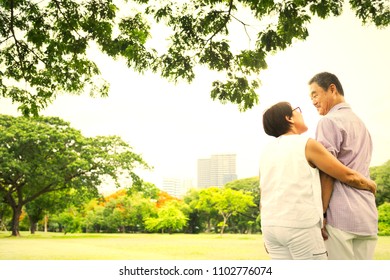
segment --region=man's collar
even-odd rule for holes
[[[347,108],[349,109],[351,108],[349,104],[345,102],[340,102],[342,103],[339,103],[332,107],[330,111],[328,112],[334,112],[338,110]]]

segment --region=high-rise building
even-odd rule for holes
[[[198,187],[203,188],[213,186],[221,187],[229,182],[237,179],[236,168],[236,154],[219,154],[213,155],[207,159],[198,159]]]
[[[162,190],[166,192],[170,195],[178,198],[182,198],[186,193],[189,189],[193,187],[191,179],[184,179],[174,178],[170,177],[172,178],[163,178],[163,182],[161,190]]]
[[[197,165],[198,170],[197,179],[197,183],[198,187],[209,187],[210,185],[211,179],[210,174],[211,176],[210,167],[210,159],[198,159],[198,167]]]

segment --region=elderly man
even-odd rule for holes
[[[326,226],[323,232],[326,247],[329,254],[329,259],[346,259],[350,260],[359,259],[372,259],[377,241],[378,215],[374,196],[371,192],[358,190],[333,179],[325,174],[321,174],[322,192],[324,215],[326,219]],[[319,114],[323,116],[317,125],[316,139],[341,162],[347,166],[359,172],[369,178],[369,169],[372,153],[372,142],[370,134],[363,122],[351,109],[349,105],[345,102],[344,93],[341,83],[335,75],[327,72],[323,72],[315,75],[309,82],[310,97]]]

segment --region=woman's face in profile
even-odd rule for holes
[[[303,115],[301,109],[298,107],[292,110],[292,119],[294,123],[293,124],[298,134],[301,134],[307,131],[308,129],[304,121]]]

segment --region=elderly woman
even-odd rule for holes
[[[366,178],[359,173],[343,165],[317,141],[301,134],[308,131],[299,107],[293,109],[288,102],[281,102],[274,105],[263,113],[263,123],[264,131],[269,135],[275,137],[265,148],[260,161],[261,214],[261,225],[265,246],[272,259],[327,259],[327,254],[321,232],[321,228],[323,224],[323,209],[321,197],[321,187],[319,174],[320,170],[352,187],[366,190],[376,193],[376,183]]]

